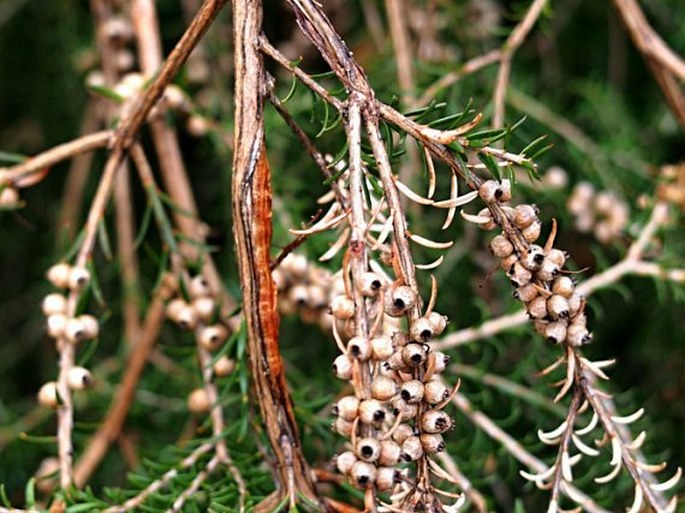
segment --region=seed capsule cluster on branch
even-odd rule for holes
[[[46,329],[48,336],[54,339],[57,344],[69,344],[76,345],[82,342],[97,338],[99,331],[99,324],[96,318],[91,314],[70,315],[69,298],[62,292],[53,292],[45,296],[42,302],[42,310],[46,318]],[[73,292],[79,293],[87,287],[91,278],[90,273],[87,269],[62,262],[52,266],[48,271],[46,276],[49,282],[56,288]],[[74,366],[67,372],[67,383],[70,390],[83,390],[90,387],[93,381],[90,371],[82,367]],[[38,400],[40,404],[53,408],[58,407],[60,403],[57,382],[51,381],[44,384],[38,392]]]
[[[342,351],[333,364],[334,373],[338,378],[349,381],[355,394],[341,397],[334,406],[334,430],[349,440],[348,449],[336,457],[337,468],[357,487],[366,488],[373,484],[378,491],[390,491],[402,478],[401,467],[445,450],[443,434],[453,426],[453,420],[442,409],[449,401],[452,392],[439,377],[449,363],[449,356],[431,349],[428,342],[443,332],[447,322],[446,318],[436,312],[428,312],[411,323],[408,330],[403,328],[403,319],[420,301],[415,290],[399,282],[390,283],[376,272],[366,272],[359,282],[349,284],[358,287],[366,307],[372,327],[368,336],[346,336],[344,328],[340,334],[338,328],[353,322],[355,304],[350,291],[334,296],[330,303],[330,310],[334,320],[334,334]]]
[[[602,244],[608,244],[619,238],[629,221],[629,209],[626,203],[611,192],[602,191],[597,192],[590,182],[580,182],[575,186],[567,204],[569,210],[575,219],[575,227],[582,233],[592,233]]]
[[[541,226],[536,206],[527,204],[510,206],[511,190],[508,180],[499,181],[487,180],[479,187],[479,196],[487,203],[496,207],[503,217],[500,222],[509,227],[490,241],[490,249],[493,255],[498,258],[514,289],[514,297],[523,302],[536,330],[552,343],[564,343],[574,346],[580,346],[589,342],[591,338],[584,309],[586,299],[576,291],[576,281],[563,270],[568,256],[565,252],[553,247],[555,227],[544,247],[536,244],[541,232]],[[496,223],[489,209],[479,215],[492,217],[492,226],[480,225],[486,228],[494,228]]]

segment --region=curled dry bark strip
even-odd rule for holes
[[[261,27],[262,15],[261,2],[233,0],[235,51],[235,121],[232,196],[234,222],[233,227],[243,298],[243,311],[247,326],[249,360],[254,386],[270,443],[276,458],[279,495],[288,499],[292,507],[298,493],[326,508],[319,499],[300,446],[299,435],[286,382],[283,363],[279,349],[278,329],[279,321],[276,300],[276,289],[270,272],[270,255],[272,225],[270,170],[267,161],[263,127],[264,77],[263,63],[256,46]]]

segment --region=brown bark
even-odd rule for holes
[[[265,75],[262,58],[257,49],[257,41],[261,29],[262,11],[260,1],[233,0],[235,50],[235,120],[232,197],[233,209],[233,228],[242,289],[243,313],[247,323],[248,348],[253,384],[265,425],[268,438],[276,459],[280,499],[287,497],[292,506],[298,493],[323,505],[317,496],[309,468],[302,454],[290,396],[288,392],[278,338],[279,319],[276,302],[276,289],[270,273],[270,251],[272,235],[272,200],[270,171],[266,155],[263,122],[263,104],[267,93]]]

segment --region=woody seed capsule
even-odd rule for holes
[[[333,429],[340,435],[348,438],[352,435],[354,427],[354,423],[346,420],[339,417],[334,421],[333,425]]]
[[[524,285],[530,282],[532,278],[532,273],[521,264],[518,260],[511,268],[508,272],[511,282],[515,287],[519,287]]]
[[[38,393],[38,400],[39,404],[52,408],[59,406],[59,401],[57,388],[57,384],[54,380],[43,384]]]
[[[394,380],[387,376],[379,375],[374,377],[371,383],[371,394],[372,398],[382,401],[390,400],[396,394],[397,386]]]
[[[195,388],[189,395],[187,401],[187,406],[189,410],[193,413],[204,413],[210,411],[210,403],[208,394],[204,388]]]
[[[61,337],[64,333],[69,319],[66,315],[62,314],[52,314],[47,319],[47,332],[50,337],[55,339]]]
[[[450,361],[450,356],[440,351],[434,351],[434,362],[435,360],[434,369],[434,373],[438,374],[442,373],[447,367]]]
[[[445,384],[438,380],[432,380],[424,385],[424,400],[428,403],[432,405],[437,404],[441,402],[446,399],[449,395],[449,389]]]
[[[535,319],[541,319],[545,318],[548,314],[547,307],[547,299],[541,296],[536,297],[536,298],[526,305],[527,311],[530,318]]]
[[[69,274],[68,285],[70,289],[75,290],[80,290],[84,288],[90,281],[90,272],[86,269],[82,267],[75,267],[71,269]]]
[[[584,299],[582,295],[575,291],[568,300],[569,308],[569,315],[574,318],[579,311],[583,303]]]
[[[572,296],[575,290],[575,285],[573,279],[567,276],[561,276],[556,278],[553,284],[552,289],[553,293],[564,297],[568,299]]]
[[[67,308],[67,298],[63,295],[59,293],[51,293],[46,296],[43,300],[42,305],[42,310],[45,315],[48,316],[55,314],[62,314],[66,312]]]
[[[412,342],[407,344],[402,350],[402,358],[405,364],[411,367],[416,367],[422,364],[426,361],[427,354],[427,350],[424,345]]]
[[[352,378],[353,370],[353,362],[347,355],[343,354],[344,355],[340,355],[334,360],[333,367],[334,372],[339,379],[348,380]]]
[[[209,351],[215,351],[224,343],[228,336],[228,331],[222,324],[215,324],[217,325],[208,326],[201,329],[198,335],[198,343],[204,348]]]
[[[416,304],[417,294],[411,287],[402,285],[403,286],[395,286],[391,288],[390,293],[386,295],[385,308],[386,313],[392,316],[397,317],[403,315]]]
[[[434,336],[438,336],[442,334],[446,328],[448,320],[446,316],[432,310],[426,317],[431,327]]]
[[[394,441],[400,445],[410,436],[414,435],[414,430],[409,424],[403,423],[398,426],[393,433],[392,438]]]
[[[359,415],[361,422],[368,424],[374,424],[383,421],[386,415],[386,412],[381,402],[374,399],[362,400],[359,407]]]
[[[360,401],[354,396],[346,396],[340,399],[333,408],[332,414],[351,422],[357,418],[359,405]]]
[[[562,321],[556,321],[548,324],[545,329],[545,336],[548,341],[557,344],[562,342],[566,339],[567,335],[567,330],[566,323]]]
[[[539,270],[537,271],[536,276],[540,281],[547,282],[551,281],[559,274],[560,268],[552,261],[548,258],[545,258]]]
[[[426,317],[421,317],[412,323],[410,330],[410,335],[413,340],[421,342],[428,342],[432,338],[433,334],[432,324]]]
[[[230,375],[234,371],[236,364],[235,360],[231,359],[225,355],[223,355],[216,361],[213,367],[214,374],[219,377],[224,377]]]
[[[533,301],[538,295],[538,290],[533,283],[529,283],[514,290],[513,297],[525,303]]]
[[[423,447],[420,439],[417,435],[412,435],[405,439],[401,446],[402,451],[401,458],[408,462],[412,461],[416,461],[423,456]]]
[[[357,456],[360,459],[367,462],[373,462],[377,460],[381,451],[381,445],[378,439],[374,437],[365,437],[358,440],[355,450]]]
[[[361,361],[366,361],[371,357],[372,353],[372,348],[371,343],[369,339],[365,337],[361,337],[357,336],[349,340],[347,347],[349,354],[353,357]]]
[[[198,320],[198,316],[194,308],[190,305],[185,304],[183,308],[179,309],[175,322],[181,327],[188,330],[194,329],[197,324]]]
[[[514,221],[518,228],[521,229],[527,228],[529,226],[538,219],[538,212],[537,208],[533,205],[525,204],[521,204],[514,207],[515,211],[515,217]]]
[[[65,263],[59,263],[54,265],[49,268],[46,274],[47,278],[55,287],[60,288],[67,288],[69,284],[69,277],[72,269],[70,265]]]
[[[309,299],[309,288],[305,285],[299,284],[290,288],[288,292],[288,296],[290,300],[300,307],[306,305]]]
[[[93,380],[90,371],[82,367],[72,367],[67,374],[67,382],[69,387],[73,390],[83,390],[91,386]]]
[[[558,268],[563,268],[568,257],[567,253],[561,250],[553,248],[546,254],[546,259],[552,262],[558,266]]]
[[[424,395],[424,387],[423,383],[419,380],[411,380],[403,383],[400,389],[400,397],[409,404],[414,404],[419,403],[423,399]]]
[[[591,341],[591,335],[587,329],[584,322],[576,322],[575,320],[567,327],[567,332],[566,339],[569,344],[573,346],[580,346],[586,344]]]
[[[500,234],[494,237],[490,243],[490,249],[493,255],[498,258],[505,258],[512,254],[514,250],[514,248],[512,244],[505,236]]]
[[[527,250],[522,256],[521,261],[522,265],[527,269],[531,271],[536,271],[540,269],[545,259],[543,248],[535,244],[531,244]]]
[[[569,303],[567,299],[560,295],[554,294],[547,301],[547,309],[549,314],[553,319],[566,318],[569,316]]]
[[[375,297],[379,293],[383,286],[383,282],[381,277],[376,273],[371,272],[363,273],[359,287],[360,290],[363,295],[369,297]]]
[[[518,256],[514,253],[512,253],[512,254],[502,259],[501,262],[500,266],[505,272],[509,272],[518,261]]]
[[[206,278],[202,275],[197,275],[191,279],[188,289],[188,293],[192,299],[208,296],[211,294],[210,286]]]
[[[541,224],[539,220],[536,220],[527,227],[522,230],[522,234],[527,241],[531,243],[535,242],[540,236],[541,232]]]
[[[442,435],[438,433],[430,434],[432,433],[421,433],[420,438],[423,449],[426,454],[435,454],[444,451],[445,445]]]
[[[338,455],[337,455],[335,463],[337,468],[340,473],[344,475],[348,475],[352,467],[357,460],[357,458],[352,451],[346,451]]]
[[[447,431],[452,425],[452,420],[446,413],[440,410],[427,410],[421,415],[420,422],[422,431],[428,433],[441,433]]]
[[[354,301],[345,295],[337,295],[331,300],[330,307],[331,313],[336,319],[343,320],[351,319],[354,315],[355,309]]]
[[[399,480],[399,471],[396,469],[389,466],[383,466],[377,468],[377,475],[375,481],[376,488],[381,492],[390,490]]]
[[[375,360],[386,360],[391,357],[394,352],[393,342],[391,338],[387,336],[379,336],[371,339],[372,358]]]
[[[502,196],[502,191],[499,184],[494,180],[487,180],[480,185],[478,192],[480,198],[484,201],[490,203]]]
[[[208,322],[212,319],[215,309],[215,303],[213,298],[209,296],[204,296],[196,298],[192,302],[192,307],[195,311],[199,319]]]
[[[393,466],[398,463],[401,453],[401,447],[395,440],[384,440],[380,442],[380,453],[377,461],[379,465],[388,466]],[[411,433],[406,435],[406,436],[410,436]]]
[[[377,469],[373,464],[362,461],[356,461],[350,469],[350,477],[353,483],[359,487],[363,488],[374,483],[377,475]]]

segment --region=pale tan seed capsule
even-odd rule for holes
[[[416,367],[424,363],[427,357],[427,347],[422,344],[411,342],[402,348],[402,358],[405,364],[411,367]]]
[[[549,323],[549,321],[540,319],[534,319],[533,322],[533,326],[537,333],[538,333],[544,336],[546,328]]]
[[[362,461],[355,462],[350,470],[350,476],[352,483],[360,488],[365,488],[373,484],[376,480],[377,472],[375,465]]]
[[[197,324],[198,320],[198,316],[194,308],[190,305],[186,305],[179,310],[175,321],[180,327],[186,329],[190,330],[194,329]]]
[[[67,316],[63,314],[52,314],[47,319],[47,332],[50,337],[55,339],[59,338],[64,335],[65,331],[67,325],[69,320]]]
[[[432,405],[437,404],[441,402],[446,399],[449,395],[449,389],[445,384],[438,380],[433,380],[424,384],[424,399],[427,403]]]
[[[342,320],[347,320],[353,318],[355,311],[355,305],[354,301],[345,295],[337,295],[331,300],[330,307],[331,314],[337,319]]]
[[[535,285],[533,283],[529,283],[525,285],[520,287],[514,290],[513,297],[525,303],[528,303],[532,301],[538,296],[539,292]]]
[[[421,416],[420,420],[421,430],[427,433],[441,433],[447,431],[452,425],[452,419],[444,411],[438,410],[426,410]]]
[[[575,318],[583,304],[584,300],[584,296],[583,296],[577,292],[573,292],[575,293],[568,299],[569,307],[569,315]]]
[[[514,207],[515,213],[515,217],[514,221],[519,229],[525,229],[538,219],[538,215],[539,211],[535,205],[521,204]]]
[[[284,273],[280,268],[277,268],[272,271],[272,278],[276,287],[279,292],[281,292],[285,290],[287,286],[287,280]]]
[[[99,334],[99,324],[97,320],[94,316],[87,314],[81,314],[78,318],[81,322],[84,328],[85,334],[85,338],[90,340],[96,338]]]
[[[210,411],[210,402],[208,394],[204,388],[195,388],[189,395],[187,399],[187,406],[189,411],[193,413],[204,413]]]
[[[308,303],[309,299],[309,287],[303,284],[297,284],[290,288],[288,292],[288,296],[291,301],[295,303],[299,307],[303,307]]]
[[[401,452],[401,447],[396,441],[388,439],[380,442],[380,452],[377,463],[383,466],[393,466],[397,464],[400,458]],[[409,425],[403,424],[407,427]],[[410,436],[411,433],[406,435]]]
[[[400,445],[410,436],[414,435],[414,430],[412,426],[405,423],[403,423],[398,425],[392,435],[393,440]]]
[[[394,352],[394,348],[393,343],[391,338],[387,336],[379,336],[371,339],[372,357],[375,360],[386,360],[391,357]]]
[[[396,350],[387,361],[387,365],[392,371],[408,372],[412,369],[410,367],[405,361],[403,355],[403,350]]]
[[[435,454],[441,452],[445,450],[445,444],[442,435],[438,433],[433,434],[429,433],[422,433],[420,436],[420,440],[422,444],[423,449],[426,454]]]
[[[197,336],[198,343],[205,349],[209,351],[215,351],[221,347],[221,346],[226,340],[228,336],[228,331],[222,324],[216,324],[214,325],[201,328]]]
[[[42,493],[48,494],[52,492],[57,483],[57,478],[60,468],[59,458],[53,457],[49,457],[44,459],[43,459],[34,475],[36,479],[35,485],[37,490],[38,490]]]
[[[539,220],[536,220],[527,227],[522,230],[522,234],[527,241],[531,243],[535,242],[540,236],[541,232],[541,224]]]
[[[392,400],[391,404],[393,407],[393,414],[400,417],[402,421],[411,421],[417,416],[418,412],[418,404],[410,404],[398,397]]]
[[[387,376],[379,375],[374,377],[371,383],[371,394],[372,398],[382,401],[386,401],[394,397],[397,391],[397,386],[394,380]]]
[[[499,193],[496,190],[495,195],[499,202],[504,203],[511,201],[512,197],[512,192],[511,183],[509,179],[505,179],[500,182]]]
[[[354,427],[354,422],[347,421],[341,418],[337,418],[333,424],[333,429],[340,435],[348,438],[352,435]]]
[[[510,222],[514,221],[516,215],[515,210],[513,207],[505,205],[504,205],[500,207],[504,215]]]
[[[236,361],[224,355],[215,362],[213,368],[215,376],[221,377],[225,377],[231,375],[235,369],[236,365]]]
[[[348,380],[352,378],[353,370],[354,365],[351,359],[347,355],[343,354],[337,357],[334,361],[333,366],[333,370],[335,374],[339,379]]]
[[[357,459],[356,455],[351,451],[346,451],[336,456],[335,460],[336,466],[339,472],[344,475],[348,475]]]
[[[49,316],[55,314],[64,314],[67,310],[67,298],[63,295],[59,293],[51,293],[46,296],[43,300],[42,305],[42,310],[45,316]]]
[[[530,271],[536,271],[540,269],[545,259],[543,248],[535,244],[531,244],[521,258],[521,262],[524,267]]]
[[[403,315],[416,304],[417,298],[416,292],[410,286],[393,286],[385,296],[385,312],[389,315],[396,317]]]
[[[3,185],[0,191],[0,207],[11,208],[15,206],[19,203],[20,198],[19,193],[16,188],[9,185]]]
[[[90,273],[88,270],[82,267],[73,267],[69,273],[69,280],[68,285],[71,290],[81,290],[86,287],[89,283],[91,278]]]
[[[519,287],[525,285],[531,281],[532,277],[532,273],[522,265],[520,261],[517,261],[511,268],[508,272],[509,277],[511,282],[515,287]]]
[[[285,257],[281,263],[281,268],[287,273],[297,278],[301,278],[307,275],[309,264],[307,259],[304,255],[291,253]]]
[[[446,328],[448,320],[447,316],[446,316],[432,310],[426,317],[430,323],[434,337],[442,334]]]
[[[178,315],[182,309],[188,306],[188,305],[184,300],[179,298],[175,298],[168,303],[166,307],[166,314],[167,318],[174,322],[178,319]]]
[[[546,254],[546,259],[555,264],[559,269],[563,268],[568,257],[567,253],[561,250],[553,248]]]
[[[393,334],[392,339],[394,346],[398,348],[402,348],[408,344],[411,340],[408,334],[402,331],[398,331]]]
[[[375,462],[379,457],[381,450],[381,445],[379,440],[374,437],[366,437],[358,439],[355,449],[355,452],[358,458],[367,462]]]
[[[216,304],[213,298],[209,296],[202,297],[198,297],[192,301],[192,307],[195,311],[199,319],[205,322],[210,322],[214,316],[215,312],[215,308]]]
[[[308,305],[312,308],[319,309],[325,307],[328,301],[328,291],[323,286],[317,285],[310,285],[308,288]]]
[[[547,282],[553,281],[560,271],[559,267],[553,262],[547,258],[545,258],[541,267],[537,272],[536,276],[540,281]]]
[[[568,299],[572,296],[575,290],[575,284],[572,278],[565,276],[561,276],[556,278],[553,284],[552,288],[552,292]]]
[[[70,342],[74,344],[87,339],[86,327],[80,318],[72,318],[67,321],[66,326],[64,330],[64,335],[66,339]]]
[[[592,337],[591,333],[588,330],[584,322],[576,322],[575,320],[567,327],[566,341],[571,345],[576,347],[581,346],[590,342]]]
[[[484,231],[489,231],[494,230],[497,226],[497,224],[493,218],[491,213],[488,208],[483,208],[478,214],[479,217],[486,217],[490,219],[488,222],[477,225]]]
[[[374,399],[360,401],[359,410],[359,415],[360,421],[366,424],[373,424],[381,422],[386,418],[386,411],[381,402]]]
[[[68,264],[64,263],[59,263],[54,265],[49,268],[46,274],[47,279],[57,288],[67,288],[69,285],[69,276],[70,276],[72,267]]]
[[[375,485],[378,491],[382,492],[391,490],[399,480],[399,470],[396,469],[389,466],[383,466],[377,468],[377,475],[375,481]]]
[[[545,329],[545,337],[549,342],[557,344],[562,342],[566,339],[567,335],[567,326],[565,321],[556,321],[548,324]]]
[[[83,390],[90,387],[93,383],[93,379],[91,374],[89,370],[83,367],[77,367],[79,366],[70,368],[67,374],[67,382],[69,387],[73,390]]]
[[[371,343],[369,339],[365,337],[361,337],[357,336],[349,340],[347,347],[348,352],[352,357],[357,359],[361,361],[366,361],[371,357],[372,353],[372,348]]]
[[[549,314],[553,319],[568,318],[570,314],[569,304],[568,300],[564,297],[557,294],[553,294],[547,301],[547,309]]]
[[[418,460],[422,457],[424,453],[422,444],[419,436],[413,435],[406,438],[401,445],[402,452],[401,457],[404,461],[409,462]]]
[[[513,253],[514,249],[512,244],[505,236],[500,234],[494,237],[490,243],[490,250],[494,256],[501,259],[505,258],[509,256]]]
[[[409,404],[415,404],[421,402],[424,396],[424,384],[419,380],[410,380],[402,384],[400,388],[400,397]]]
[[[502,196],[502,191],[499,183],[494,180],[488,180],[483,182],[479,188],[479,197],[484,201],[489,203],[494,201]]]
[[[383,281],[380,275],[376,273],[372,272],[364,273],[359,284],[359,289],[361,293],[365,296],[370,297],[376,297],[383,287]]]
[[[535,319],[542,319],[548,316],[547,306],[547,299],[541,296],[538,296],[533,300],[526,305],[527,312],[530,318]]]
[[[197,275],[191,279],[188,288],[188,292],[191,299],[194,299],[211,295],[211,290],[210,285],[207,279],[202,275]]]
[[[443,373],[449,364],[450,360],[450,356],[440,351],[434,351],[435,359],[434,373],[437,374]]]
[[[518,256],[514,253],[513,253],[507,257],[503,258],[500,265],[501,269],[507,272],[509,272],[518,261]]]
[[[37,395],[39,404],[45,406],[52,408],[56,408],[59,404],[59,399],[57,387],[57,383],[53,380],[42,385]]]
[[[335,404],[332,410],[332,414],[351,422],[357,418],[360,401],[354,396],[350,395],[342,398]]]
[[[420,342],[428,342],[432,338],[433,334],[432,324],[429,319],[425,317],[421,317],[412,323],[410,330],[410,335],[412,340]]]

